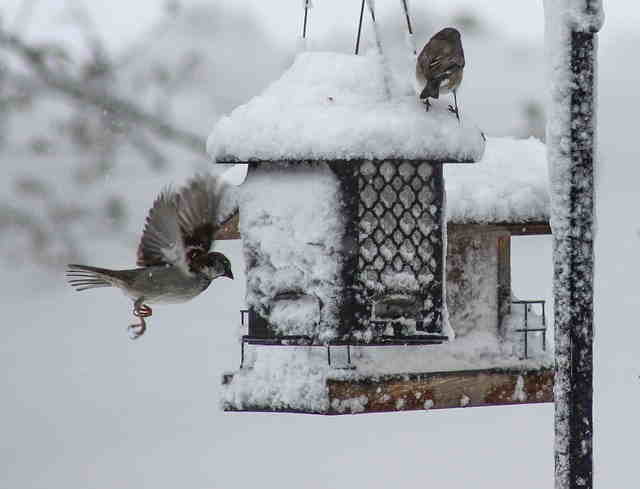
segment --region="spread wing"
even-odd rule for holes
[[[137,253],[137,265],[144,267],[160,265],[176,265],[188,271],[186,256],[183,239],[178,220],[178,195],[170,188],[165,188],[156,199],[148,214],[142,236]]]
[[[176,198],[178,223],[182,235],[184,248],[188,262],[196,256],[208,253],[213,243],[213,236],[219,225],[220,204],[222,195],[222,184],[220,179],[207,175],[197,175],[186,184],[178,193]]]
[[[190,273],[193,259],[209,252],[213,243],[213,236],[219,224],[220,203],[222,194],[222,186],[219,179],[211,176],[198,175],[190,180],[186,185],[177,191],[167,188],[157,197],[148,215],[138,250],[137,266],[172,265],[181,267],[185,272]]]

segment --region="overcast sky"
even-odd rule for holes
[[[161,16],[166,0],[111,0],[107,2],[100,0],[2,0],[0,3],[10,25],[20,5],[31,3],[35,5],[36,15],[29,27],[30,35],[57,34],[68,35],[68,26],[60,12],[66,6],[75,4],[87,6],[100,31],[109,42],[118,47],[135,38]],[[431,0],[423,2],[412,0],[412,8],[425,7],[443,14],[456,12],[462,9],[471,9],[491,24],[511,35],[533,40],[543,38],[543,19],[542,0]],[[235,0],[229,3],[240,9],[250,9],[258,13],[265,24],[282,42],[295,42],[302,16],[302,0]],[[359,0],[313,0],[314,7],[310,19],[310,34],[319,36],[337,24],[355,25],[360,4]],[[607,20],[605,30],[618,33],[628,31],[635,32],[640,19],[640,6],[634,2],[618,0],[605,1]],[[400,2],[396,0],[377,0],[376,7],[383,18],[387,15],[400,15]],[[181,4],[185,5],[222,2],[220,0],[180,0]]]

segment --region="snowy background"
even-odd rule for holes
[[[236,281],[215,281],[207,292],[188,304],[156,308],[147,336],[132,343],[124,331],[131,318],[129,301],[114,289],[77,294],[63,282],[62,267],[67,259],[114,267],[131,267],[143,219],[156,193],[166,182],[182,182],[196,170],[214,170],[203,153],[162,139],[148,129],[123,125],[118,118],[46,88],[17,57],[0,46],[0,244],[1,279],[0,390],[0,488],[243,488],[258,485],[283,488],[404,487],[424,483],[449,487],[539,488],[553,486],[553,407],[545,405],[326,418],[300,415],[223,414],[218,405],[220,375],[239,364],[238,324],[244,293],[243,264],[238,241],[217,244],[233,263]],[[5,0],[0,3],[0,27],[35,45],[55,42],[57,69],[132,101],[203,139],[219,116],[258,93],[292,61],[301,20],[301,1],[236,1],[232,10],[222,2],[187,1]],[[605,3],[607,18],[600,39],[598,214],[596,301],[596,485],[625,488],[634,486],[640,397],[639,332],[637,325],[640,231],[636,128],[639,69],[627,60],[640,39],[635,27],[640,21],[640,7],[611,0]],[[413,6],[416,36],[419,46],[441,25],[453,24],[462,29],[467,62],[459,103],[489,135],[541,136],[544,125],[543,11],[540,2],[438,0]],[[528,298],[549,298],[551,287],[550,237],[515,238],[513,253],[514,294]],[[359,1],[317,0],[309,22],[313,49],[352,50]],[[389,53],[395,60],[407,55],[399,1],[377,2],[379,20]],[[105,77],[97,59],[112,68]],[[365,26],[364,39],[371,42],[371,30]]]

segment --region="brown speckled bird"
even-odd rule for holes
[[[146,303],[179,303],[188,301],[203,292],[213,280],[219,277],[233,278],[230,261],[220,252],[210,252],[220,213],[221,185],[218,179],[210,176],[197,176],[188,182],[186,186],[177,191],[166,189],[156,199],[148,215],[137,253],[137,264],[140,268],[124,270],[114,270],[74,264],[68,265],[67,276],[69,283],[79,291],[103,287],[118,287],[134,301],[133,313],[141,322],[128,327],[133,340],[146,331],[145,318],[151,316],[152,310]]]
[[[426,111],[430,108],[429,98],[437,99],[441,93],[453,92],[454,106],[449,105],[449,109],[460,120],[457,102],[456,91],[462,81],[465,59],[459,31],[455,28],[447,27],[435,34],[427,43],[418,56],[416,67],[416,78],[419,86],[424,87],[420,95],[420,99],[425,101]]]

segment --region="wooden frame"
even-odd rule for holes
[[[273,408],[268,406],[252,405],[241,408],[231,405],[223,405],[224,411],[277,412],[285,412],[330,415],[359,414],[487,406],[547,403],[553,402],[554,368],[528,369],[507,369],[495,368],[491,369],[384,375],[376,377],[358,377],[346,379],[326,379],[326,387],[329,401],[327,410],[307,410],[291,407]],[[226,374],[223,378],[223,385],[233,382],[233,374]]]
[[[541,221],[530,221],[519,223],[511,223],[505,222],[484,224],[476,223],[461,224],[459,223],[450,223],[446,226],[452,231],[459,227],[482,226],[488,226],[508,230],[512,236],[529,235],[548,235],[552,234],[551,228],[549,222]],[[239,215],[237,211],[219,228],[216,234],[216,240],[231,240],[240,239],[239,226]]]

